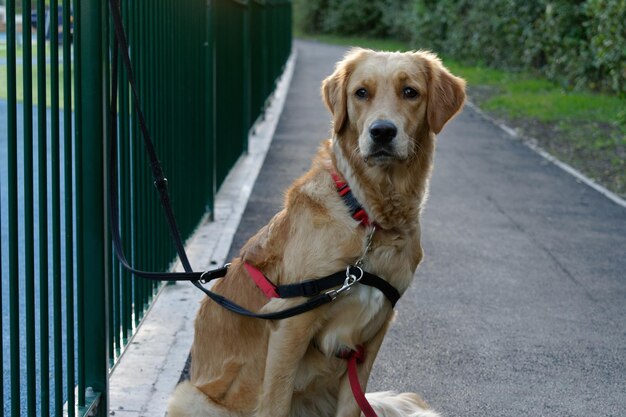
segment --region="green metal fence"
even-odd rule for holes
[[[0,39],[0,111],[3,123],[0,133],[0,275],[1,337],[0,362],[3,372],[0,394],[3,400],[0,416],[39,416],[84,415],[96,408],[96,415],[108,415],[107,386],[109,371],[120,355],[161,286],[128,275],[112,256],[104,194],[106,182],[105,153],[109,119],[106,109],[110,93],[112,29],[106,2],[87,0],[7,0],[6,37]],[[145,116],[168,178],[173,205],[182,234],[188,237],[204,215],[211,213],[215,193],[235,161],[246,151],[248,131],[260,116],[291,51],[291,1],[177,0],[120,1]],[[119,133],[118,158],[120,196],[118,204],[124,246],[133,264],[145,270],[167,270],[175,256],[152,182],[125,76],[120,66],[117,124]]]

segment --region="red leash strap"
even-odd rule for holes
[[[362,346],[358,346],[356,350],[351,352],[347,359],[348,361],[348,374],[349,380],[354,397],[365,417],[378,417],[374,410],[367,400],[360,384],[358,377],[357,363],[362,363],[364,359],[364,350]]]

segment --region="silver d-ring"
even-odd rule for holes
[[[348,266],[346,269],[346,278],[347,280],[351,278],[352,278],[352,283],[357,282],[358,282],[362,279],[364,275],[364,271],[363,270],[360,266]],[[359,270],[359,275],[358,277],[355,275],[351,273],[351,268],[355,268]]]
[[[204,284],[208,283],[204,280],[204,276],[209,272],[211,271],[209,270],[207,270],[203,272],[200,276],[199,281]]]
[[[199,281],[204,284],[206,284],[209,282],[205,280],[204,281],[204,276],[208,273],[213,271],[211,270],[205,270],[200,276]],[[221,268],[225,268],[228,269],[231,265],[231,263],[227,263]]]

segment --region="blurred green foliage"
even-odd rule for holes
[[[543,75],[565,88],[611,92],[626,97],[626,0],[366,0],[295,0],[296,24],[304,33],[331,33],[350,36],[393,37],[409,41],[415,48],[426,48],[468,64],[475,64],[502,69],[530,71]]]

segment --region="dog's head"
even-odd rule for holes
[[[367,164],[384,165],[411,159],[420,148],[419,140],[425,135],[438,134],[445,124],[461,109],[465,99],[465,81],[449,73],[436,56],[429,52],[388,53],[357,48],[351,50],[342,61],[338,63],[334,73],[324,80],[322,87],[323,100],[333,115],[333,127],[336,137],[354,138],[353,151],[357,151]]]

